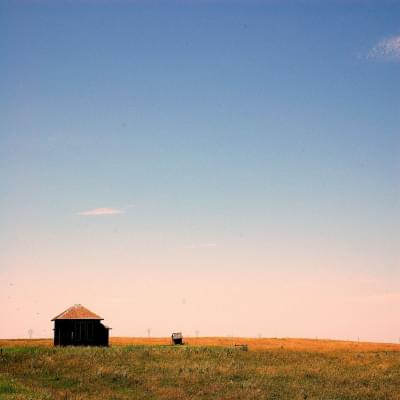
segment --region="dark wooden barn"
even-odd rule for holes
[[[65,345],[98,346],[108,346],[109,340],[109,330],[111,329],[101,323],[103,319],[101,317],[79,304],[74,305],[52,319],[55,323],[54,330],[54,345],[67,346]]]

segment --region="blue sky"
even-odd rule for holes
[[[139,335],[150,323],[160,335],[170,333],[158,312],[157,304],[190,299],[197,305],[182,322],[176,314],[176,324],[190,331],[199,329],[191,314],[205,315],[201,323],[208,334],[271,334],[268,321],[231,320],[220,317],[236,306],[242,287],[248,309],[280,301],[279,293],[253,298],[247,295],[257,289],[260,282],[282,289],[287,303],[288,316],[276,319],[281,336],[328,336],[342,338],[364,336],[372,340],[396,340],[393,327],[400,300],[398,244],[399,240],[400,4],[393,1],[305,1],[299,2],[245,1],[142,1],[5,1],[0,6],[1,89],[0,106],[0,273],[4,310],[1,319],[12,310],[16,315],[15,325],[0,336],[22,336],[27,330],[20,320],[29,321],[34,310],[28,304],[40,292],[36,306],[46,311],[44,317],[30,322],[37,332],[50,333],[47,313],[59,313],[73,303],[86,303],[101,315],[104,308],[112,323],[117,310],[137,306],[145,293],[132,294],[124,277],[147,281],[148,304],[154,316],[151,323],[143,312],[132,326],[115,316],[116,333]],[[318,321],[345,310],[364,315],[357,323],[327,326],[327,331],[319,332]],[[212,316],[212,305],[202,305],[200,287],[212,275],[215,283],[213,302],[221,302],[220,312]],[[297,313],[309,319],[312,332],[291,323],[294,303],[302,296],[309,299]],[[47,300],[61,276],[66,293],[51,306]],[[373,309],[383,329],[376,331],[366,322]],[[313,302],[326,306],[332,313],[309,309]],[[225,286],[225,276],[232,276],[233,295]],[[76,274],[82,274],[82,287],[75,288]],[[109,295],[103,298],[97,288],[108,287]],[[30,282],[35,289],[28,299],[26,288]],[[299,282],[314,282],[305,290]],[[357,306],[348,307],[357,295]],[[285,287],[288,278],[294,287]]]

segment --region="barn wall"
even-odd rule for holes
[[[54,345],[59,345],[63,346],[68,345],[81,345],[86,346],[90,345],[101,346],[108,346],[108,329],[98,320],[82,320],[55,320],[54,337]]]

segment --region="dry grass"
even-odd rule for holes
[[[217,338],[186,338],[187,346],[169,346],[169,338],[112,338],[112,346],[108,348],[94,348],[76,347],[54,348],[50,339],[30,340],[0,340],[2,351],[0,355],[0,400],[41,400],[138,399],[227,399],[248,400],[252,399],[351,400],[367,399],[372,400],[400,400],[400,345],[317,340],[285,339]],[[233,345],[239,343],[248,343],[249,352]]]
[[[250,350],[263,350],[284,349],[298,351],[316,351],[320,352],[341,351],[361,352],[390,351],[400,351],[400,344],[386,343],[364,342],[346,341],[322,339],[271,338],[254,338],[232,337],[185,337],[185,344],[192,346],[212,346],[231,347],[237,344],[247,344]],[[149,345],[153,346],[160,345],[170,345],[172,340],[168,337],[155,338],[139,337],[110,337],[110,346],[143,345]],[[42,346],[49,347],[53,346],[53,340],[44,338],[42,339],[0,339],[0,348],[20,346]]]
[[[228,347],[237,344],[247,344],[250,350],[268,350],[285,348],[289,350],[306,351],[334,351],[338,350],[353,351],[400,351],[400,344],[383,343],[361,342],[332,340],[314,339],[273,338],[254,338],[232,337],[202,337],[198,338],[192,337],[186,337],[184,343],[194,346],[217,346]],[[163,345],[170,344],[170,338],[142,338],[120,337],[113,337],[111,340],[111,345]]]
[[[49,347],[53,345],[53,340],[51,339],[44,338],[40,339],[0,339],[0,348],[16,347],[23,346],[32,346]]]

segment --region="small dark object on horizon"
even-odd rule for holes
[[[176,333],[172,333],[171,337],[172,341],[172,344],[177,345],[183,345],[183,336],[181,332],[174,332]]]
[[[240,349],[244,351],[248,351],[248,344],[235,344],[235,347],[239,347]]]

